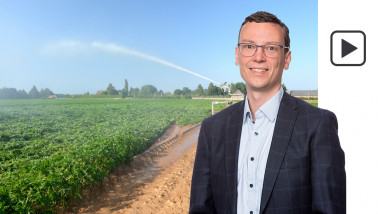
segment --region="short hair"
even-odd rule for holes
[[[245,20],[242,24],[240,28],[239,33],[238,42],[240,38],[240,33],[243,26],[244,25],[249,22],[264,23],[271,23],[278,24],[283,29],[284,33],[285,46],[288,47],[290,47],[290,43],[289,30],[287,26],[279,19],[274,15],[270,13],[263,11],[259,11],[255,13],[254,13],[249,16],[245,18]]]

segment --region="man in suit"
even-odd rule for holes
[[[240,68],[240,73],[246,84],[247,95],[244,101],[237,103],[218,113],[204,120],[201,127],[193,173],[189,213],[224,213],[231,214],[236,213],[251,214],[266,213],[346,213],[346,182],[344,153],[341,148],[337,132],[337,118],[332,112],[315,107],[284,92],[281,86],[283,70],[288,70],[291,58],[289,31],[286,25],[279,20],[275,15],[265,12],[257,12],[247,17],[240,28],[238,44],[235,49],[236,63]]]

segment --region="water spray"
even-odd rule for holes
[[[136,56],[151,61],[171,67],[176,69],[196,76],[209,81],[222,87],[226,88],[228,94],[231,94],[231,90],[230,88],[227,84],[227,82],[223,83],[220,83],[209,78],[194,72],[187,69],[164,60],[153,56],[147,55],[143,53],[128,49],[117,45],[111,44],[107,44],[95,42],[94,41],[91,45],[92,47],[110,52],[114,52],[123,54]]]

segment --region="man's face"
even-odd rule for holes
[[[268,92],[272,93],[278,91],[281,85],[281,81],[283,72],[283,69],[288,70],[291,58],[291,54],[290,49],[285,55],[284,49],[281,49],[278,57],[272,58],[266,57],[263,52],[262,48],[258,47],[254,56],[250,57],[242,56],[239,52],[238,46],[235,49],[236,60],[235,64],[240,66],[240,73],[246,84],[247,89],[254,91]],[[283,29],[278,24],[268,23],[247,22],[241,29],[239,41],[241,43],[251,43],[257,45],[275,44],[280,45],[285,45]]]

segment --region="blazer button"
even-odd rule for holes
[[[259,134],[256,132],[253,134],[256,136]]]
[[[254,187],[253,186],[253,184],[250,184],[250,188]]]
[[[250,157],[252,158],[249,160],[254,161],[254,157]]]

